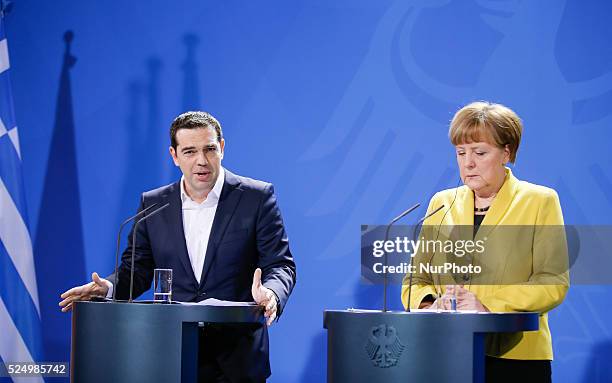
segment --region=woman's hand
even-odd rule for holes
[[[456,300],[456,309],[462,311],[466,311],[489,312],[489,311],[479,300],[475,294],[466,289],[461,285],[447,285],[443,296],[438,300],[442,302],[442,308],[447,310],[451,309],[450,300],[454,293]]]

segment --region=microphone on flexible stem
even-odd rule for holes
[[[409,269],[409,275],[408,298],[406,311],[410,313],[410,306],[412,286],[413,276],[412,270],[414,261],[415,254],[411,254],[411,257]],[[445,207],[442,205],[436,209],[419,220],[416,224],[414,228],[413,235],[413,240],[416,241],[417,229],[426,219],[432,216]]]
[[[387,226],[384,243],[387,242],[391,226],[404,217],[419,207],[421,203],[417,203],[393,219]],[[384,281],[383,306],[383,312],[388,312],[387,305],[387,270],[385,267],[384,277],[383,275]],[[387,257],[387,253],[385,250],[384,259],[384,265],[387,266],[388,264]]]
[[[139,219],[134,225],[132,236],[132,247],[131,258],[130,281],[130,285],[129,298],[128,302],[132,303],[133,299],[133,291],[134,271],[135,249],[136,247],[135,238],[138,226],[141,222],[153,216],[169,206],[171,204],[166,202],[166,204],[158,208],[149,214]]]
[[[136,214],[125,220],[120,226],[117,237],[117,242],[115,258],[115,265],[114,274],[115,278],[114,282],[115,288],[118,284],[119,280],[118,267],[120,246],[121,234],[123,229],[125,225],[153,208],[159,204],[155,203],[140,211]],[[116,300],[116,288],[113,289],[112,301],[115,302]]]

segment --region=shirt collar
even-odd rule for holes
[[[206,199],[200,204],[198,204],[189,197],[186,192],[184,184],[185,180],[184,174],[181,178],[180,185],[181,199],[184,205],[187,201],[196,205],[201,205],[209,203],[215,203],[219,200],[223,186],[225,178],[225,171],[223,167],[220,167],[220,171],[217,179],[212,189],[209,193]]]

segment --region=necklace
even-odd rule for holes
[[[488,206],[484,208],[476,208],[475,206],[474,211],[477,212],[485,212],[489,210],[490,206]]]

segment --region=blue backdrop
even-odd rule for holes
[[[222,122],[227,143],[224,165],[232,171],[275,183],[298,268],[298,283],[281,321],[271,328],[272,382],[324,382],[326,346],[321,314],[325,308],[381,307],[381,287],[360,285],[359,225],[384,223],[416,201],[425,205],[435,191],[457,185],[458,178],[453,149],[447,138],[447,126],[455,110],[467,102],[482,99],[508,104],[524,119],[525,131],[514,172],[521,179],[553,187],[559,192],[567,224],[612,224],[612,173],[610,169],[612,133],[612,3],[608,1],[383,0],[295,1],[41,1],[17,0],[6,20],[14,95],[41,302],[46,360],[69,361],[70,316],[58,312],[59,293],[87,280],[93,270],[107,276],[113,267],[115,231],[121,219],[135,212],[140,192],[173,181],[179,176],[167,152],[169,123],[183,110],[198,108],[212,112]],[[612,373],[605,365],[612,359],[611,286],[572,286],[565,302],[550,314],[555,356],[553,371],[559,381],[611,382]],[[393,287],[391,307],[400,309],[399,288]]]

